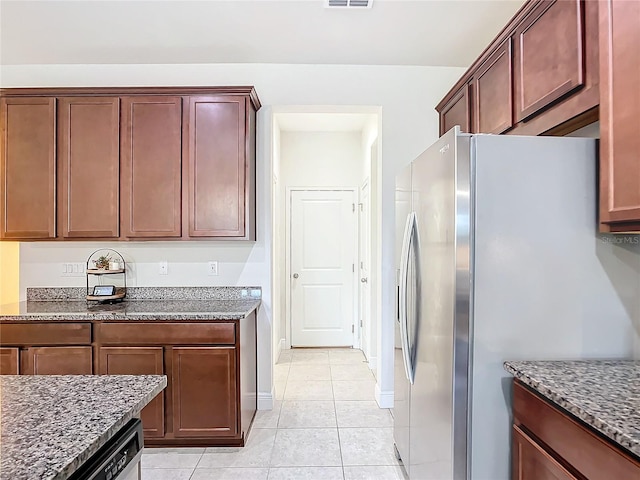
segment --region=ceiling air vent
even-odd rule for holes
[[[325,0],[325,6],[329,8],[371,8],[373,0]]]

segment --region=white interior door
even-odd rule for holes
[[[290,200],[290,284],[291,346],[352,346],[354,342],[355,298],[355,266],[357,256],[355,198],[355,192],[340,190],[324,191],[292,190]]]
[[[370,357],[370,344],[371,340],[370,329],[371,316],[370,301],[370,283],[369,279],[370,271],[370,205],[369,184],[368,179],[362,186],[360,192],[359,238],[359,252],[360,256],[359,265],[360,280],[359,289],[359,314],[361,331],[360,345],[368,361]]]

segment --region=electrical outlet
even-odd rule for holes
[[[211,276],[217,276],[218,274],[218,262],[216,261],[209,261],[208,264],[208,275]]]
[[[159,264],[159,272],[158,270],[159,275],[168,275],[168,262],[166,261],[161,261]]]

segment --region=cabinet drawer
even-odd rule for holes
[[[106,323],[96,325],[96,338],[98,343],[105,345],[178,345],[201,344],[235,344],[235,324],[231,322],[222,322],[220,323]]]
[[[51,346],[58,345],[91,345],[91,324],[29,324],[0,324],[0,344],[5,345],[26,346],[47,345]]]
[[[19,348],[0,348],[0,375],[19,375]]]
[[[512,480],[534,480],[543,479],[566,480],[576,480],[575,476],[532,439],[517,426],[513,426],[512,459]]]
[[[640,463],[635,461],[609,442],[599,437],[561,411],[537,396],[515,381],[514,388],[513,408],[515,425],[521,427],[532,434],[583,475],[591,480],[603,480],[640,478]]]

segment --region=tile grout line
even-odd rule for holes
[[[338,422],[338,418],[334,387],[333,382],[333,378],[331,364],[329,365],[331,382],[332,393],[334,408],[334,412],[336,420],[336,430],[340,455],[340,464],[342,472],[342,476],[343,480],[344,480],[345,476],[344,465],[344,460],[342,450],[342,445],[340,435],[340,431]]]

